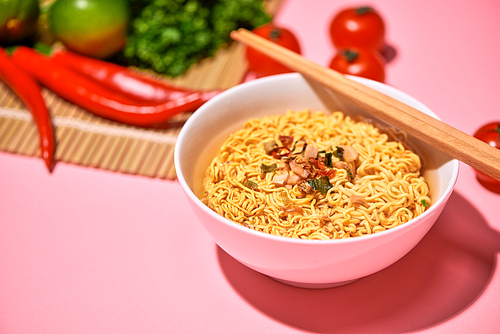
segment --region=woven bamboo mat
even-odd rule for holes
[[[129,174],[172,180],[176,177],[173,160],[173,154],[176,140],[183,123],[190,117],[190,113],[174,116],[170,128],[160,130],[139,128],[118,123],[98,117],[60,98],[44,88],[43,95],[51,114],[56,140],[55,160],[63,162]],[[7,86],[0,82],[0,151],[29,156],[40,156],[37,129],[32,117],[23,104]],[[235,43],[230,48],[219,50],[214,57],[205,60],[191,69],[182,77],[170,80],[176,84],[187,87],[203,89],[225,89],[241,83],[246,74],[246,67],[242,45]],[[280,8],[282,0],[267,0],[265,4],[269,13],[274,14]]]

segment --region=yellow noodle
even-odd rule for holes
[[[289,111],[284,115],[249,120],[243,128],[230,136],[225,142],[207,170],[204,182],[205,197],[203,201],[217,213],[248,228],[266,233],[293,238],[326,240],[357,237],[381,232],[405,223],[423,213],[431,203],[428,184],[420,174],[421,160],[405,143],[406,135],[393,129],[380,129],[368,122],[356,120],[338,111],[330,115],[306,110],[297,112]],[[349,146],[355,149],[359,155],[359,163],[349,162],[349,167],[354,176],[345,169],[336,169],[335,175],[329,178],[332,186],[324,196],[318,190],[307,194],[297,185],[277,186],[272,182],[276,172],[262,173],[261,164],[270,165],[279,161],[264,151],[263,143],[272,140],[280,144],[279,135],[293,136],[295,140],[302,140],[320,150],[332,151],[338,146]],[[353,204],[352,196],[360,197],[366,202]],[[341,160],[334,156],[334,163]],[[296,208],[290,212],[285,208]]]

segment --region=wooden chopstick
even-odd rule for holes
[[[386,95],[348,78],[342,74],[329,68],[321,66],[296,53],[269,41],[245,29],[239,29],[231,32],[231,38],[257,50],[307,77],[316,81],[381,119],[417,138],[482,172],[500,181],[500,150],[418,110]]]

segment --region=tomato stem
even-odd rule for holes
[[[367,14],[368,13],[374,10],[373,9],[373,8],[369,6],[364,6],[356,8],[356,14],[361,15]]]
[[[275,41],[277,41],[280,37],[281,33],[279,29],[272,29],[269,34],[270,38]]]
[[[342,55],[349,63],[355,60],[358,56],[358,52],[357,52],[353,50],[343,50],[339,52],[342,54]]]

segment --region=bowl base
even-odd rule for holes
[[[270,277],[273,279],[284,284],[296,287],[308,289],[326,289],[330,288],[339,287],[357,281],[357,279],[339,282],[325,283],[307,283],[297,282],[280,279],[274,277]]]

